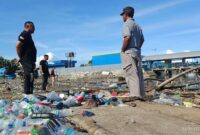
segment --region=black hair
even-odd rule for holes
[[[127,12],[127,15],[132,18],[134,15],[134,13]]]
[[[125,13],[130,17],[132,18],[134,15],[134,8],[130,6],[127,6],[126,9]]]
[[[44,56],[45,57],[49,57],[46,53]]]
[[[24,23],[24,27],[25,27],[29,24],[35,25],[34,24],[32,21],[27,21]]]

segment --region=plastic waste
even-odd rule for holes
[[[85,116],[90,117],[96,115],[92,112],[88,111],[84,111],[80,114],[83,116]]]
[[[30,104],[24,101],[23,100],[20,104],[20,108],[21,107],[24,109],[28,108]]]
[[[117,88],[118,87],[117,83],[112,83],[114,84],[109,85],[109,88]]]
[[[14,135],[13,132],[13,127],[14,129],[13,123],[9,123],[7,127],[8,128],[4,130],[2,134],[5,135]]]
[[[40,100],[34,95],[29,95],[23,94],[24,98],[23,97],[22,101],[33,103],[39,102]]]
[[[15,102],[14,104],[13,102],[12,111],[16,116],[20,114],[20,113],[24,113],[24,109],[20,106],[20,104]]]
[[[34,104],[32,107],[33,112],[36,113],[46,113],[51,111],[51,108],[48,106],[38,104]]]
[[[165,99],[159,98],[161,99],[158,99],[152,100],[157,103],[162,104],[174,105],[176,103],[171,99]]]
[[[79,106],[80,104],[80,102],[76,101],[78,100],[75,100],[73,96],[70,96],[68,99],[62,102],[64,105],[70,107],[75,106]]]
[[[17,129],[17,135],[30,135],[31,131],[31,128],[33,127],[28,126],[24,127],[26,126],[22,127],[21,127]]]
[[[55,102],[50,106],[53,108],[59,109],[63,109],[64,105],[62,102]]]
[[[105,95],[102,93],[98,93],[97,98],[103,98]]]
[[[47,127],[44,127],[40,129],[38,135],[52,135]],[[32,134],[31,133],[31,135],[32,135]]]
[[[7,101],[1,100],[0,101],[0,108],[5,107],[7,103],[5,102]]]
[[[153,101],[160,104],[175,105],[179,105],[183,104],[182,100],[180,96],[181,95],[168,96],[166,94],[162,93],[161,92],[160,96],[158,92],[155,97],[159,99],[154,99]]]
[[[67,129],[64,135],[88,135],[88,133],[79,132],[72,128],[67,128]]]
[[[31,130],[30,133],[30,135],[38,135],[40,130],[34,126]]]
[[[58,95],[55,91],[51,91],[53,92],[48,93],[47,98],[48,100],[55,101],[61,101],[63,99],[58,96]]]
[[[85,94],[85,92],[81,92],[75,99],[76,100],[79,102],[83,102]]]
[[[45,97],[47,96],[39,95],[34,95],[41,101],[48,99]]]
[[[184,107],[191,108],[195,105],[193,103],[189,102],[184,102],[182,103],[186,106]]]
[[[65,116],[71,116],[73,113],[72,109],[65,109],[61,110],[53,110],[52,113],[60,117]]]
[[[123,102],[117,98],[115,97],[111,97],[106,103],[106,105],[119,106],[117,105],[123,104]]]

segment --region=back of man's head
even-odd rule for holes
[[[31,21],[26,21],[24,24],[24,28],[26,28],[30,25],[33,25],[34,27],[34,23]]]
[[[46,55],[45,53],[44,57],[48,57],[47,53]]]

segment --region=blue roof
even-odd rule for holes
[[[98,55],[92,57],[92,64],[93,66],[104,65],[117,64],[121,64],[121,60],[120,53],[111,53],[113,54]]]

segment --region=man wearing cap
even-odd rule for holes
[[[120,15],[123,17],[124,24],[123,29],[123,45],[121,51],[122,68],[125,73],[126,82],[127,82],[130,91],[130,95],[128,96],[135,97],[142,97],[145,95],[144,84],[142,69],[141,64],[142,59],[141,58],[141,48],[143,44],[144,40],[144,36],[143,35],[142,30],[138,24],[137,24],[133,18],[134,14],[134,10],[133,7],[125,7]]]
[[[31,34],[34,33],[35,29],[33,22],[29,21],[28,21],[24,23],[24,30],[18,37],[18,39],[16,47],[16,51],[18,55],[19,59],[17,62],[18,63],[20,62],[22,65],[24,72],[24,93],[27,94],[33,94],[33,90],[34,76],[34,72],[36,59],[37,51],[33,41],[32,38]]]

